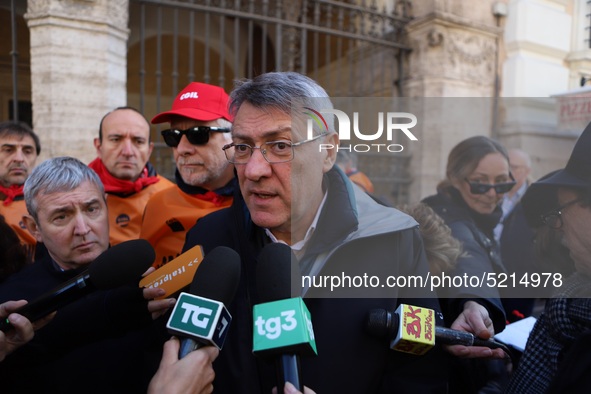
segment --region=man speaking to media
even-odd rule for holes
[[[314,123],[313,136],[307,134],[305,112],[310,108],[317,110],[333,107],[323,88],[309,78],[294,72],[264,73],[252,80],[241,81],[230,95],[230,112],[234,115],[232,142],[223,148],[229,162],[235,165],[240,188],[231,207],[205,216],[188,232],[184,251],[197,244],[203,245],[206,254],[219,245],[231,247],[239,253],[242,261],[242,274],[236,297],[229,308],[235,329],[229,331],[224,348],[215,364],[216,378],[214,385],[217,393],[269,393],[277,383],[273,364],[253,356],[253,305],[261,302],[257,289],[274,283],[255,283],[258,256],[264,246],[272,242],[289,244],[298,260],[302,275],[329,275],[344,271],[349,275],[360,275],[364,271],[390,275],[427,275],[428,267],[416,222],[410,217],[394,209],[379,205],[360,189],[353,186],[344,173],[335,166],[336,149],[319,149],[321,144],[338,145],[339,141],[332,119],[328,119],[326,129]],[[363,330],[367,313],[374,308],[396,309],[398,304],[407,303],[439,310],[435,294],[415,289],[392,289],[371,299],[364,288],[356,292],[339,295],[349,298],[330,298],[321,292],[311,299],[309,293],[304,300],[311,316],[318,357],[301,357],[302,383],[318,393],[408,393],[446,392],[446,376],[437,347],[421,357],[394,352],[389,349],[388,341],[372,338]]]

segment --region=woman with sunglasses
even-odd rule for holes
[[[500,200],[515,185],[509,169],[509,159],[505,148],[497,142],[485,136],[475,136],[462,141],[453,148],[448,157],[445,180],[438,185],[437,194],[422,200],[442,217],[452,231],[452,235],[462,243],[465,252],[458,260],[454,270],[445,274],[454,277],[466,277],[488,278],[489,273],[496,275],[505,271],[500,257],[499,248],[494,239],[493,230],[501,218]],[[484,282],[483,286],[476,286],[474,281],[460,286],[441,289],[438,293],[446,324],[454,329],[471,332],[480,338],[487,339],[505,328],[505,316],[498,290]],[[452,368],[452,377],[449,382],[453,385],[451,392],[460,393],[476,392],[486,385],[499,385],[504,378],[501,366],[491,360],[458,361],[463,368]],[[503,351],[478,347],[455,346],[448,349],[451,354],[465,358],[503,358]],[[492,377],[493,371],[497,366],[500,376]]]

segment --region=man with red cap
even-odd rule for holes
[[[212,212],[231,205],[234,188],[234,168],[226,159],[222,147],[232,142],[230,132],[233,118],[228,112],[228,96],[222,88],[202,83],[193,82],[183,89],[174,100],[171,110],[159,114],[152,119],[153,124],[169,122],[171,127],[161,132],[166,144],[172,148],[176,165],[175,176],[177,187],[166,190],[151,197],[146,207],[140,237],[149,241],[157,252],[155,266],[160,267],[179,255],[183,247],[186,232],[195,224],[198,219]]]
[[[98,157],[93,161],[89,165],[99,176],[105,188],[108,208],[110,245],[114,245],[129,240],[139,238],[142,224],[142,218],[145,207],[150,197],[155,193],[174,186],[172,182],[157,174],[155,169],[148,161],[154,146],[150,139],[150,125],[144,116],[138,111],[131,107],[119,107],[105,115],[100,122],[98,138],[93,139]]]

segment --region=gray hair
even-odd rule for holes
[[[230,94],[230,106],[229,110],[232,115],[236,115],[243,103],[247,102],[255,107],[260,109],[271,108],[290,115],[295,111],[302,114],[305,107],[317,110],[326,109],[333,109],[333,105],[326,91],[316,82],[307,76],[293,72],[269,72],[250,79],[236,80],[234,89]],[[334,116],[326,116],[325,119],[328,125],[328,131],[334,131]]]
[[[45,161],[35,168],[27,179],[24,185],[24,196],[29,214],[38,222],[36,197],[41,193],[48,194],[70,191],[78,187],[85,182],[89,182],[95,185],[104,197],[104,187],[96,172],[77,159],[72,157],[56,157]]]

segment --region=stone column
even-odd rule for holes
[[[493,104],[490,98],[495,96],[495,78],[498,44],[503,30],[498,26],[493,11],[494,0],[471,1],[457,0],[413,1],[414,20],[407,25],[408,42],[412,49],[406,60],[406,69],[401,82],[405,96],[414,97],[427,97],[427,104],[418,116],[421,130],[418,142],[412,146],[411,173],[413,180],[410,192],[410,201],[416,201],[436,192],[436,184],[444,178],[447,157],[451,148],[461,140],[476,134],[491,135]],[[472,100],[458,99],[462,97],[480,97]]]
[[[127,40],[129,35],[128,24],[128,0],[28,0],[28,8],[25,16],[30,30],[33,119],[34,130],[39,134],[42,145],[42,159],[65,155],[74,156],[88,164],[96,155],[92,141],[98,134],[99,121],[105,113],[114,108],[126,104]]]

